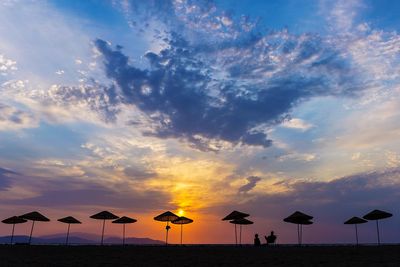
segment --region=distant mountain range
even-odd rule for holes
[[[77,232],[75,233],[70,233],[69,240],[69,244],[78,244],[82,245],[87,244],[100,244],[101,236],[93,234],[81,233]],[[37,237],[32,237],[32,244],[65,244],[66,234],[63,234],[58,234],[48,235]],[[161,245],[165,242],[148,238],[126,237],[125,240],[125,244],[150,245]],[[122,244],[122,238],[114,236],[106,236],[104,239],[104,244]],[[29,239],[29,236],[19,235],[14,237],[13,243],[27,243]],[[0,236],[0,244],[5,244],[10,242],[10,236]]]

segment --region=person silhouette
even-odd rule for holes
[[[260,246],[261,244],[261,242],[258,236],[258,234],[255,234],[254,241],[254,246]]]
[[[277,237],[274,233],[274,231],[271,231],[270,235],[269,236],[265,236],[265,240],[266,238],[267,245],[272,244],[274,244],[276,241]]]

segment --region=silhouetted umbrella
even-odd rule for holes
[[[235,211],[232,212],[222,219],[223,220],[229,220],[229,221],[238,219],[243,218],[250,216],[249,214],[241,212],[235,210]]]
[[[235,210],[222,219],[223,220],[230,220],[228,221],[244,218],[250,216],[249,214],[238,211]],[[237,246],[237,234],[236,223],[235,226],[235,243]]]
[[[242,229],[242,225],[246,225],[253,224],[253,222],[244,218],[238,218],[240,219],[236,219],[229,222],[236,225],[237,224],[241,225],[240,226],[240,230],[239,241],[240,246],[241,244],[241,237]]]
[[[376,221],[377,235],[378,241],[378,245],[380,245],[380,239],[379,226],[378,222],[379,220],[388,218],[393,216],[392,214],[381,210],[374,210],[369,213],[363,216],[364,219],[369,220],[374,220]]]
[[[120,218],[113,221],[111,222],[117,224],[122,224],[123,226],[123,241],[122,243],[124,246],[125,242],[125,225],[128,224],[134,223],[138,221],[137,220],[126,216],[124,216],[120,217]]]
[[[20,217],[27,220],[31,220],[32,221],[32,225],[29,240],[29,245],[31,242],[31,240],[33,232],[35,221],[38,221],[47,222],[51,220],[49,219],[43,215],[36,211],[35,211],[33,212],[32,212],[19,216]]]
[[[115,215],[108,211],[102,211],[102,212],[95,214],[91,216],[90,217],[90,218],[95,219],[103,220],[102,234],[101,241],[101,245],[103,245],[104,234],[105,226],[105,221],[108,220],[113,220],[119,218],[119,217]]]
[[[313,217],[309,215],[303,213],[299,211],[297,211],[295,212],[283,220],[284,221],[290,223],[297,224],[298,240],[298,244],[301,245],[302,243],[302,225],[309,225],[313,224],[313,222],[309,220],[313,219]]]
[[[69,234],[70,230],[70,225],[73,224],[81,224],[81,222],[75,218],[71,216],[67,216],[69,217],[65,217],[57,220],[60,222],[68,224],[66,239],[66,245],[68,245]]]
[[[170,228],[169,223],[175,220],[179,219],[179,216],[178,216],[173,213],[169,211],[167,211],[155,217],[154,216],[154,220],[158,221],[167,222],[166,229],[166,245],[168,245],[168,232]]]
[[[10,244],[14,243],[13,242],[14,233],[15,225],[16,224],[26,223],[27,221],[27,220],[17,216],[12,216],[12,217],[2,220],[3,223],[8,224],[12,224],[12,231],[10,240]]]
[[[344,222],[344,224],[355,225],[356,241],[357,246],[358,244],[358,231],[357,226],[358,224],[362,224],[367,222],[368,221],[358,217],[353,217],[348,220]]]
[[[181,226],[181,239],[180,237],[181,245],[182,245],[183,228],[184,223],[185,224],[189,224],[193,222],[193,220],[183,216],[182,216],[177,219],[171,222],[174,224],[180,224]]]

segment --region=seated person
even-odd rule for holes
[[[258,236],[258,234],[255,234],[254,241],[254,246],[260,246],[261,244],[261,242]]]
[[[272,244],[274,244],[276,241],[277,237],[274,233],[274,231],[271,231],[270,235],[269,236],[265,236],[265,240],[266,238],[267,245]]]

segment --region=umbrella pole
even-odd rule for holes
[[[242,231],[242,225],[240,225],[240,229],[239,242],[240,246],[242,243],[241,244]]]
[[[358,241],[358,235],[357,224],[355,224],[356,240],[356,243],[357,247],[359,242]]]
[[[182,245],[183,241],[182,243],[183,237],[183,224],[181,224],[181,247]]]
[[[105,228],[105,218],[103,221],[102,234],[101,241],[101,245],[103,245],[104,234]]]
[[[69,236],[70,228],[70,223],[68,223],[67,233],[66,240],[66,245],[68,245]]]
[[[237,246],[238,245],[237,238],[237,231],[236,224],[234,224],[235,230],[235,245]]]
[[[376,220],[377,235],[378,241],[378,245],[380,245],[380,237],[379,229],[379,225],[378,221],[380,220]]]
[[[14,234],[15,224],[13,224],[11,237],[10,244],[12,245],[13,244],[13,240]]]
[[[35,221],[32,221],[32,225],[30,234],[29,241],[28,243],[31,244],[31,241],[34,227]]]
[[[125,224],[123,224],[123,243],[122,243],[124,247],[125,243]]]
[[[167,221],[166,232],[166,247],[168,244],[168,234],[169,226],[168,228],[169,224],[169,221]]]

